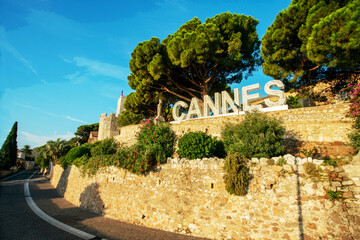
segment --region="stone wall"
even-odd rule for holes
[[[51,182],[64,196],[68,200],[78,206],[88,208],[96,213],[126,222],[159,229],[215,239],[360,239],[360,159],[356,158],[349,164],[341,167],[323,166],[319,176],[314,178],[305,174],[303,166],[299,164],[308,159],[296,160],[292,155],[286,155],[289,163],[299,163],[282,166],[274,165],[267,165],[267,159],[253,159],[249,164],[252,177],[247,196],[237,196],[229,195],[225,188],[223,180],[223,159],[188,160],[168,159],[168,163],[161,165],[145,176],[134,175],[125,170],[112,167],[104,169],[94,177],[84,177],[78,168],[73,166],[64,171],[56,164]],[[328,198],[327,190],[340,190],[344,192],[344,199],[333,201]]]
[[[293,109],[270,112],[264,114],[275,116],[282,120],[288,134],[289,141],[296,139],[295,146],[290,146],[291,150],[297,150],[289,153],[294,154],[303,148],[308,149],[317,148],[320,155],[333,157],[350,155],[352,152],[352,148],[343,144],[349,141],[347,136],[351,129],[353,119],[345,117],[349,107],[348,103],[313,107]],[[226,123],[236,123],[240,122],[244,119],[244,115],[232,115],[228,116],[220,116],[208,118],[194,119],[172,124],[172,128],[176,133],[178,137],[188,132],[199,131],[205,132],[213,136],[220,137],[222,129]],[[129,145],[129,140],[134,143],[134,136],[138,126],[122,126],[120,135],[115,137],[119,142],[123,142]]]

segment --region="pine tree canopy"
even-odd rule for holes
[[[359,74],[360,64],[360,0],[346,0],[342,1],[332,0],[293,0],[288,8],[279,13],[261,40],[262,45],[261,49],[261,53],[264,60],[263,67],[263,73],[276,79],[283,79],[290,87],[294,87],[313,83],[326,77],[333,77],[344,73],[351,74]]]
[[[125,104],[129,105],[135,95],[137,100],[141,102],[137,107],[139,112],[143,111],[144,104],[153,109],[153,104],[158,102],[160,98],[165,100],[169,103],[178,99],[189,101],[195,96],[202,101],[203,96],[225,89],[228,84],[240,83],[242,79],[252,73],[261,63],[259,48],[260,43],[256,29],[258,21],[249,16],[234,14],[227,12],[208,19],[203,23],[196,17],[182,25],[174,34],[170,35],[161,42],[159,38],[155,38],[139,43],[132,53],[129,64],[131,73],[128,77],[129,86],[137,92],[134,96],[126,100]]]

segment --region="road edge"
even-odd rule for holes
[[[54,226],[62,230],[81,238],[84,239],[90,240],[91,239],[103,239],[101,238],[83,231],[70,226],[63,223],[59,221],[48,215],[44,212],[36,205],[31,196],[29,186],[29,181],[35,173],[35,171],[26,181],[24,184],[24,193],[26,201],[31,210],[38,216],[45,221]]]

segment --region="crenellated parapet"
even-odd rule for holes
[[[115,113],[110,113],[108,117],[106,113],[102,113],[100,117],[99,126],[98,140],[103,140],[107,138],[110,138],[114,136],[119,135],[118,119],[115,115]]]

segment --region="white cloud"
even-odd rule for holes
[[[55,114],[51,112],[46,111],[36,107],[29,105],[17,103],[15,103],[13,104],[24,108],[26,108],[31,109],[41,113],[46,114],[50,116],[63,118],[77,122],[84,123],[88,123],[82,120],[77,119],[70,116],[62,116]]]
[[[82,123],[88,123],[86,122],[75,118],[69,117],[71,116],[66,116],[65,118],[70,120]]]
[[[59,138],[62,139],[68,140],[75,136],[73,135],[75,134],[68,132],[65,134],[56,134],[56,133],[52,136],[38,136],[25,131],[21,131],[20,134],[24,137],[27,142],[29,142],[29,145],[38,146],[44,145],[47,141],[51,140],[55,140]]]
[[[6,32],[4,28],[1,25],[0,27],[0,49],[1,49],[6,52],[7,52],[19,62],[21,63],[28,69],[35,74],[37,74],[37,72],[33,67],[29,61],[23,57],[21,53],[9,42],[6,36]]]
[[[100,75],[114,78],[124,80],[126,81],[129,70],[126,68],[117,65],[111,64],[89,59],[82,57],[75,57],[72,62],[75,63],[76,66],[81,67],[85,67],[86,69],[86,73],[84,74],[96,75]],[[66,76],[69,78],[79,77],[79,73],[75,73],[75,74]],[[65,63],[66,62],[70,61],[68,59],[64,59]]]
[[[16,102],[12,104],[25,108],[31,109],[41,113],[49,115],[50,116],[57,117],[59,116],[51,112],[46,111],[30,105],[23,104],[17,103]]]

